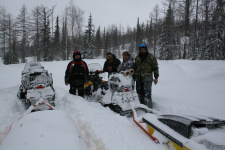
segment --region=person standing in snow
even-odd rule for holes
[[[154,82],[156,84],[158,83],[158,79],[159,75],[157,59],[151,54],[148,52],[146,44],[140,44],[139,47],[139,53],[138,55],[135,59],[134,68],[135,72],[134,75],[134,79],[136,82],[136,91],[137,91],[140,102],[141,103],[146,105],[150,108],[152,108],[152,100],[151,96],[152,92],[152,82]],[[155,79],[153,80],[153,74],[154,72],[154,77]]]
[[[106,60],[104,64],[103,71],[104,72],[108,72],[108,74],[110,74],[114,72],[117,72],[117,69],[121,62],[118,58],[115,58],[117,57],[113,54],[109,52],[106,54],[107,59],[106,57]]]
[[[88,67],[85,61],[83,61],[81,57],[81,53],[79,51],[75,50],[73,54],[73,61],[70,62],[67,67],[65,74],[65,83],[66,85],[70,84],[70,88],[69,93],[72,94],[76,95],[76,91],[78,91],[78,95],[84,97],[84,84],[87,84],[88,82],[88,78],[89,72]]]
[[[123,57],[123,62],[118,66],[117,71],[117,72],[126,71],[130,69],[133,69],[134,61],[133,57],[132,57],[128,51],[124,51],[122,55]]]

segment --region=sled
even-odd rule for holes
[[[30,107],[19,120],[13,123],[10,128],[9,132],[3,141],[1,148],[5,150],[15,150],[13,149],[24,150],[36,149],[43,150],[47,149],[62,150],[62,149],[71,150],[78,149],[87,150],[87,147],[83,139],[81,138],[74,122],[71,118],[65,111],[57,110],[52,106],[40,99],[35,105]]]
[[[222,120],[217,118],[197,115],[193,116],[187,115],[176,115],[162,114],[156,111],[154,111],[158,114],[154,114],[154,112],[145,114],[141,117],[141,121],[138,121],[134,118],[138,115],[135,115],[136,113],[135,109],[133,109],[133,121],[147,134],[148,134],[151,139],[157,143],[161,143],[166,144],[169,146],[167,147],[172,147],[176,150],[191,150],[192,148],[192,144],[194,143],[192,140],[192,136],[196,133],[194,133],[196,129],[200,130],[206,128],[211,132],[216,129],[221,129],[221,131],[225,132],[225,120]],[[211,142],[210,140],[205,139],[202,141],[203,140],[198,140],[199,142],[194,144],[203,144],[207,146],[207,148],[214,150],[215,149],[224,150],[225,146],[224,143],[219,143],[221,144]],[[163,135],[166,139],[160,139],[153,135],[156,131],[158,133],[156,133],[160,138],[159,134]],[[199,138],[195,136],[194,138]],[[157,138],[158,142],[156,142]]]

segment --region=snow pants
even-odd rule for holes
[[[136,83],[136,91],[137,91],[140,103],[145,105],[149,107],[150,108],[152,108],[152,100],[151,96],[152,92],[152,79],[146,79],[142,80],[137,80]]]
[[[70,88],[69,93],[71,94],[75,94],[73,95],[79,94],[77,95],[83,97],[84,97],[84,84],[81,84],[77,85],[70,85]],[[77,92],[78,90],[78,93]]]

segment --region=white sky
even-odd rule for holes
[[[140,20],[140,23],[145,22],[149,19],[149,15],[150,13],[156,5],[157,3],[160,7],[162,5],[161,0],[74,0],[74,4],[78,6],[80,8],[85,11],[85,21],[86,23],[91,12],[92,15],[93,23],[96,27],[96,28],[100,25],[102,30],[105,27],[107,27],[112,24],[119,25],[121,24],[123,27],[127,27],[128,25],[131,27],[135,27],[137,22],[137,20],[138,16]],[[65,6],[69,4],[69,0],[0,0],[0,5],[5,7],[8,13],[12,14],[15,18],[19,13],[20,8],[21,9],[23,4],[25,4],[29,10],[33,9],[35,6],[43,4],[45,6],[50,8],[55,5],[56,5],[55,12],[60,16],[62,16],[63,11],[65,7]]]

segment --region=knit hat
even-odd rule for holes
[[[145,44],[140,44],[139,47],[139,51],[141,48],[145,48],[147,51],[147,45]]]
[[[128,51],[124,51],[122,55],[125,55],[130,56],[130,53]]]

